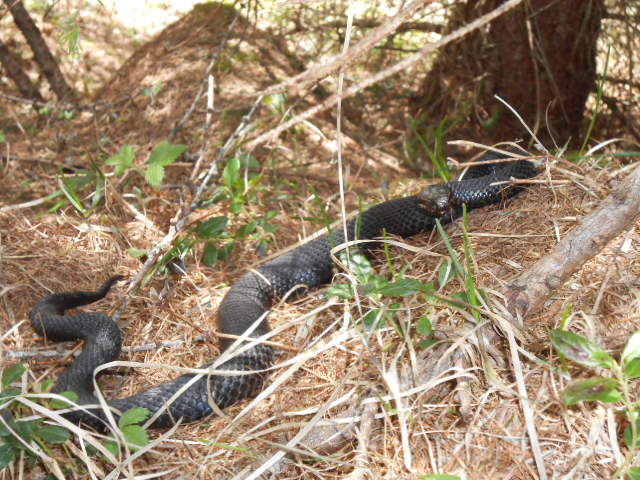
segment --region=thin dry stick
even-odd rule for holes
[[[414,0],[399,10],[397,14],[385,21],[379,26],[371,31],[355,45],[321,64],[313,65],[305,71],[281,83],[271,87],[260,93],[265,96],[284,91],[294,94],[299,93],[307,89],[312,85],[340,69],[343,70],[368,52],[396,30],[399,26],[421,10],[434,0]]]
[[[389,77],[405,69],[447,44],[463,37],[469,33],[485,25],[494,19],[520,4],[524,0],[509,0],[499,7],[464,26],[445,36],[439,41],[427,45],[416,52],[388,68],[376,74],[369,77],[365,80],[352,86],[344,91],[340,97],[344,99],[349,97],[372,85]],[[315,115],[335,106],[338,101],[338,95],[334,94],[321,103],[296,116],[290,120],[261,135],[247,144],[247,150],[250,151],[263,144],[274,139],[283,132]]]
[[[209,133],[211,126],[214,109],[215,89],[215,79],[213,75],[208,75],[207,102],[207,107],[205,124],[203,130],[205,134],[200,150],[196,164],[191,173],[190,178],[192,180],[196,179],[204,159],[204,157],[209,138]]]
[[[505,295],[509,312],[520,321],[540,308],[553,292],[562,286],[574,272],[603,249],[610,241],[631,225],[640,212],[640,168],[636,167],[597,208],[582,219],[581,224],[563,238],[550,253],[545,256],[508,286]]]

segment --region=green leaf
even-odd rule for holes
[[[0,445],[0,471],[6,467],[10,464],[18,457],[18,451],[12,444],[7,443]]]
[[[440,289],[444,288],[455,276],[455,269],[453,268],[453,264],[449,258],[446,262],[442,264],[438,270],[438,284]]]
[[[363,321],[366,326],[370,328],[373,327],[377,328],[381,328],[385,323],[384,312],[382,309],[375,309],[370,311],[363,317]]]
[[[621,357],[621,361],[623,366],[628,363],[636,359],[640,358],[640,332],[637,332],[631,336],[626,345],[622,353]]]
[[[222,261],[224,261],[228,259],[231,255],[232,254],[235,247],[235,243],[234,242],[230,242],[218,248],[218,259]]]
[[[164,140],[154,148],[149,159],[149,164],[154,165],[159,165],[164,167],[173,164],[187,148],[187,146],[182,144],[172,144],[165,140]]]
[[[72,404],[66,401],[58,399],[51,399],[51,407],[55,409],[63,409],[72,406]],[[74,392],[70,391],[66,391],[59,394],[61,396],[70,400],[70,401],[77,402],[79,398],[78,394]]]
[[[257,222],[254,220],[244,225],[238,230],[237,234],[237,238],[243,238],[249,235],[255,231],[257,227]]]
[[[164,177],[164,168],[161,164],[157,163],[149,164],[145,173],[145,178],[149,184],[156,188],[161,185]]]
[[[8,387],[0,391],[0,399],[3,399],[13,397],[20,395],[21,391],[20,389],[12,387]]]
[[[635,358],[624,365],[624,373],[628,379],[640,378],[640,358]]]
[[[55,381],[53,378],[48,378],[43,380],[40,387],[40,391],[43,392],[48,392],[53,385],[54,385]]]
[[[458,292],[454,292],[449,295],[445,300],[447,303],[456,308],[463,309],[467,309],[467,304],[471,303],[469,301],[468,295],[466,291],[460,291]]]
[[[327,291],[328,296],[333,297],[337,297],[343,299],[349,299],[354,296],[353,285],[349,284],[336,284],[330,286]]]
[[[3,389],[7,387],[16,381],[26,372],[27,368],[24,364],[18,363],[4,370],[2,376],[2,385]]]
[[[95,192],[92,199],[91,206],[91,211],[97,207],[104,196],[105,187],[106,183],[106,178],[103,172],[98,168],[96,168],[96,177]]]
[[[118,443],[112,440],[108,440],[110,441],[105,441],[103,445],[106,449],[110,451],[115,458],[118,458],[119,451],[119,447]]]
[[[446,246],[456,271],[461,277],[465,278],[465,271],[459,258],[458,254],[452,245],[449,237],[446,231],[439,220],[436,220],[436,226]]]
[[[418,321],[416,329],[422,335],[426,337],[431,336],[433,332],[433,328],[432,323],[430,319],[427,315],[423,315]]]
[[[229,221],[229,218],[225,216],[218,216],[209,219],[203,222],[199,222],[196,228],[196,232],[199,237],[204,238],[208,238],[215,237],[225,229]]]
[[[140,258],[148,254],[148,250],[146,249],[140,249],[133,247],[132,247],[128,249],[129,256],[130,255],[134,258]]]
[[[115,175],[119,177],[131,167],[134,165],[135,159],[135,146],[128,144],[124,144],[121,148],[117,154],[113,155],[106,160],[105,164],[111,166],[116,166]]]
[[[256,248],[258,256],[264,256],[267,254],[269,246],[269,242],[268,240],[264,238],[257,242]]]
[[[65,177],[63,175],[63,180],[61,183],[61,189],[63,193],[69,202],[80,212],[86,216],[87,211],[83,204],[74,187],[74,182],[70,181]]]
[[[240,166],[243,168],[246,168],[255,170],[260,169],[260,164],[258,160],[257,160],[255,156],[249,153],[243,153],[239,155]]]
[[[626,445],[630,448],[632,448],[633,440],[633,432],[630,423],[626,428],[624,432],[624,437]],[[635,448],[640,448],[640,418],[636,418],[636,437]]]
[[[560,329],[563,330],[567,330],[568,326],[568,323],[571,316],[572,311],[572,307],[571,304],[567,304],[563,313],[563,316],[560,325]]]
[[[146,420],[149,415],[149,411],[147,408],[137,407],[126,411],[120,418],[118,422],[118,425],[123,431],[126,426],[138,424]]]
[[[227,163],[223,171],[222,178],[224,183],[228,188],[232,190],[236,183],[239,178],[240,162],[239,157],[232,157]]]
[[[359,279],[363,282],[367,282],[374,276],[374,272],[370,262],[362,252],[356,251],[351,251],[347,257],[347,253],[344,249],[338,255],[341,260],[355,275]]]
[[[611,368],[615,364],[615,360],[606,352],[602,348],[579,335],[569,331],[555,329],[550,331],[551,340],[556,350],[562,354],[567,358],[582,365],[593,367]]]
[[[45,425],[40,428],[37,434],[41,439],[49,443],[56,444],[63,443],[70,438],[70,432],[66,429],[60,426],[54,425]]]
[[[12,426],[15,432],[27,443],[31,442],[34,433],[39,427],[39,423],[41,423],[42,419],[38,420],[32,421],[23,421],[13,422]]]
[[[381,295],[394,297],[397,296],[406,296],[413,295],[422,289],[423,285],[418,279],[402,278],[404,279],[399,279],[382,286],[382,287],[377,290]]]
[[[629,480],[640,480],[640,467],[630,467],[627,473]]]
[[[429,338],[424,340],[423,340],[418,343],[419,348],[425,350],[429,348],[433,345],[439,342],[438,341],[438,340],[434,338]]]
[[[0,423],[0,437],[8,437],[12,435],[11,431],[9,429],[4,423]],[[8,417],[7,419],[10,425],[13,425],[14,421],[11,417]]]
[[[203,255],[203,260],[206,265],[210,267],[214,266],[217,262],[218,258],[218,250],[215,243],[211,242],[208,242],[205,247]]]
[[[599,401],[605,403],[612,403],[621,401],[622,397],[620,391],[618,390],[619,384],[617,380],[612,378],[595,377],[579,381],[567,387],[563,393],[563,398],[568,405],[573,405],[585,401]]]
[[[3,130],[1,128],[0,131],[0,144],[5,143],[6,143],[6,136]]]
[[[144,446],[149,443],[149,439],[148,434],[144,428],[138,425],[128,425],[121,429],[127,441],[132,444],[140,446]]]

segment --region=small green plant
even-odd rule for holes
[[[142,95],[149,97],[151,100],[151,105],[154,105],[156,103],[158,95],[164,87],[163,82],[159,81],[151,86],[144,87],[142,91]]]
[[[356,294],[369,296],[377,305],[385,305],[382,301],[385,297],[400,297],[421,294],[425,297],[425,302],[433,309],[441,300],[458,309],[469,310],[476,319],[480,321],[480,298],[487,298],[486,292],[476,287],[472,258],[473,253],[468,232],[467,212],[464,207],[463,214],[464,248],[467,261],[465,267],[441,224],[437,222],[438,229],[450,254],[450,259],[445,260],[438,270],[437,287],[435,282],[424,282],[406,277],[406,267],[399,271],[394,266],[388,246],[385,242],[386,259],[392,275],[391,280],[375,274],[370,263],[364,254],[358,250],[351,251],[349,255],[344,252],[340,254],[339,259],[355,276],[358,284],[335,284],[329,287],[328,294],[341,299],[352,299]],[[379,328],[390,322],[402,337],[404,333],[395,319],[396,313],[402,310],[402,305],[397,302],[390,305],[372,309],[363,318],[364,325],[368,328]],[[420,348],[428,348],[437,341],[433,337],[433,326],[428,312],[419,318],[415,326],[421,337]],[[466,289],[443,296],[436,294],[454,279],[457,274],[463,282]]]
[[[252,154],[242,154],[229,159],[222,173],[222,186],[209,202],[215,204],[222,202],[229,202],[230,216],[219,216],[197,223],[195,230],[195,234],[198,239],[206,242],[203,260],[207,265],[212,266],[219,260],[226,260],[233,251],[237,242],[248,238],[255,241],[260,254],[265,254],[272,239],[272,235],[278,228],[270,222],[279,215],[277,210],[270,210],[265,215],[250,219],[238,227],[233,232],[227,227],[240,223],[247,205],[256,202],[262,176],[254,172],[261,166]]]
[[[172,144],[166,140],[161,142],[154,148],[149,157],[146,168],[143,175],[149,184],[155,188],[160,187],[164,179],[166,167],[172,164],[183,154],[187,147],[182,144]],[[121,176],[130,169],[138,170],[135,164],[135,147],[131,145],[127,144],[122,146],[118,153],[110,157],[105,161],[105,165],[116,166],[115,172],[116,176]]]
[[[59,38],[59,42],[64,46],[70,56],[75,57],[79,56],[81,49],[81,31],[80,26],[77,20],[77,12],[72,15],[64,17],[60,22],[59,27],[61,31]]]
[[[0,470],[25,457],[29,468],[33,468],[39,461],[42,455],[54,457],[52,445],[61,444],[71,439],[71,432],[65,427],[45,423],[45,418],[23,419],[30,413],[25,401],[36,402],[50,409],[65,409],[71,405],[63,399],[47,399],[38,394],[23,393],[22,389],[13,386],[27,371],[27,367],[21,363],[3,370],[0,393],[0,410],[2,414],[0,421]],[[101,443],[107,451],[117,458],[120,450],[125,443],[128,451],[134,451],[149,444],[148,435],[144,427],[138,425],[150,415],[146,408],[134,408],[123,413],[118,421],[119,433],[117,439],[115,433]],[[71,401],[77,401],[78,397],[74,392],[63,392],[61,396]],[[40,387],[43,393],[53,385],[53,380],[46,380]],[[89,454],[96,454],[98,450],[91,445],[87,445]],[[111,460],[105,455],[105,460]]]
[[[329,227],[336,220],[330,214],[328,205],[326,201],[317,191],[313,185],[309,185],[309,189],[311,193],[311,203],[313,210],[319,212],[312,216],[304,217],[303,220],[314,222],[324,227]]]
[[[356,276],[357,284],[335,284],[329,287],[328,295],[346,300],[352,298],[356,295],[365,295],[372,299],[377,306],[366,313],[363,319],[364,326],[369,330],[381,328],[388,323],[392,325],[401,337],[406,334],[396,320],[397,313],[402,310],[402,303],[392,303],[387,306],[382,300],[389,297],[394,298],[414,295],[421,292],[429,297],[436,290],[433,283],[424,283],[416,279],[406,278],[404,270],[393,274],[391,280],[375,274],[370,262],[360,250],[353,250],[348,253],[342,251],[339,255],[340,260]],[[417,331],[429,341],[432,334],[432,328],[428,317],[422,317],[418,322]],[[426,348],[430,344],[421,344],[421,347]]]
[[[564,390],[563,395],[564,401],[571,406],[582,402],[593,401],[605,403],[623,403],[623,411],[628,423],[623,435],[628,451],[624,461],[612,476],[612,480],[620,478],[625,474],[632,479],[640,479],[640,467],[632,467],[631,464],[636,456],[640,447],[640,406],[637,399],[632,398],[631,381],[640,377],[640,332],[636,333],[629,339],[618,361],[600,346],[577,334],[563,329],[550,330],[550,337],[553,345],[561,358],[589,368],[597,368],[607,372],[607,376],[595,376],[582,380],[575,381]]]
[[[133,408],[123,413],[118,422],[118,426],[127,445],[130,450],[134,451],[149,444],[149,440],[148,434],[144,427],[139,424],[145,421],[149,415],[149,410],[145,408]],[[104,441],[104,446],[112,453],[114,457],[118,456],[121,444],[112,433],[111,440]]]
[[[23,395],[20,389],[11,385],[18,381],[28,369],[22,364],[17,364],[4,370],[2,374],[2,387],[0,391],[0,410],[2,414],[0,421],[0,470],[4,468],[24,455],[27,460],[28,468],[33,468],[39,461],[38,451],[41,449],[50,454],[50,445],[63,443],[70,438],[70,432],[61,426],[45,424],[43,418],[28,420],[20,420],[24,409],[19,402],[15,401],[16,397]],[[43,403],[42,399],[38,400]]]
[[[446,160],[446,156],[444,152],[445,138],[447,132],[453,128],[457,122],[449,122],[448,118],[443,118],[435,129],[430,128],[428,132],[424,135],[419,132],[419,122],[409,116],[409,126],[415,139],[417,139],[421,147],[428,156],[442,180],[445,182],[451,180],[451,172]],[[433,142],[433,148],[429,145]]]
[[[49,211],[53,212],[57,211],[68,202],[77,210],[85,216],[89,216],[98,206],[104,197],[105,185],[105,176],[101,169],[96,167],[92,170],[77,169],[73,174],[60,173],[60,189],[52,195],[52,199],[61,195],[65,197],[57,201]],[[80,192],[88,186],[92,186],[93,193],[90,205],[85,205],[81,197]]]
[[[465,289],[460,291],[449,294],[447,302],[455,307],[469,310],[476,320],[480,321],[480,298],[488,299],[486,292],[476,287],[475,274],[473,268],[473,252],[472,247],[468,233],[468,217],[466,205],[463,205],[463,233],[464,247],[466,262],[464,267],[458,254],[452,245],[449,237],[439,220],[436,220],[436,225],[450,256],[451,264],[448,263],[440,268],[439,277],[445,285],[457,274],[461,279],[465,285]]]
[[[240,155],[230,159],[223,170],[221,177],[222,184],[210,199],[203,203],[203,207],[220,204],[225,201],[229,206],[230,215],[220,215],[196,222],[188,232],[177,240],[173,246],[156,264],[146,277],[150,278],[155,272],[164,272],[169,264],[177,259],[182,259],[197,243],[204,243],[203,262],[210,267],[230,257],[238,241],[249,239],[255,242],[259,253],[265,254],[278,227],[270,222],[279,214],[278,210],[270,210],[264,215],[246,220],[246,206],[255,202],[260,186],[261,176],[255,172],[260,165],[252,155]],[[108,160],[109,164],[116,167],[116,173],[121,175],[134,165],[134,152],[132,146],[124,146],[119,152]],[[151,155],[150,164],[164,164],[181,153],[177,149],[164,145],[157,156]],[[142,258],[148,254],[147,250],[133,248],[128,251],[134,258]],[[161,175],[147,171],[146,178],[154,178],[154,181],[161,181]]]

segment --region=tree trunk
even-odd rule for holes
[[[419,94],[410,100],[410,111],[416,122],[415,128],[429,142],[440,122],[446,119],[447,136],[490,143],[529,137],[519,120],[493,96],[497,94],[516,110],[547,147],[553,146],[553,139],[559,146],[570,140],[579,144],[586,99],[595,86],[596,72],[596,45],[601,19],[605,12],[603,0],[530,0],[493,21],[487,31],[465,37],[462,41],[442,50],[422,85]],[[453,9],[447,31],[453,30],[502,4],[502,0],[469,0]]]
[[[7,76],[12,80],[22,95],[30,100],[44,101],[37,87],[33,84],[20,65],[20,58],[15,55],[6,45],[0,42],[0,63],[6,72]]]
[[[46,77],[53,91],[60,101],[72,102],[75,98],[75,94],[73,90],[67,83],[56,61],[43,38],[40,31],[23,5],[22,1],[16,0],[3,0],[13,17],[14,21],[28,42],[34,54],[35,60]]]

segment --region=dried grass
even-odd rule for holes
[[[638,236],[637,224],[586,265],[525,326],[529,342],[516,347],[506,342],[482,347],[464,314],[442,303],[431,311],[418,297],[406,297],[398,321],[410,328],[427,310],[444,343],[429,354],[388,326],[368,335],[353,326],[375,302],[363,297],[360,304],[334,304],[317,291],[276,307],[270,316],[276,336],[271,339],[299,350],[281,352],[267,388],[260,397],[225,410],[223,416],[151,435],[154,441],[146,453],[120,459],[120,476],[165,474],[165,478],[256,478],[261,470],[266,478],[416,478],[417,474],[438,471],[474,478],[538,479],[517,382],[526,389],[541,455],[549,478],[607,478],[621,458],[621,417],[593,403],[567,409],[560,396],[568,381],[550,347],[547,330],[556,327],[567,304],[572,306],[571,328],[617,351],[632,332],[640,330]],[[111,193],[109,207],[85,220],[69,206],[52,216],[37,208],[12,210],[0,214],[0,322],[4,351],[37,350],[43,343],[28,327],[28,313],[35,300],[52,291],[93,288],[112,273],[133,277],[141,265],[126,253],[129,246],[150,247],[161,237],[181,198],[175,190],[154,191],[134,181],[145,192],[141,198],[126,197],[148,221],[139,220]],[[218,356],[214,312],[229,285],[259,260],[249,243],[236,251],[234,260],[209,269],[193,255],[187,276],[156,278],[134,295],[121,321],[128,347],[178,339],[184,342],[172,348],[123,353],[122,361],[162,365],[166,368],[119,368],[101,378],[106,398],[128,395],[176,376],[178,368],[190,368]],[[621,165],[575,164],[561,160],[550,165],[544,178],[554,181],[532,187],[503,206],[473,211],[468,220],[478,285],[498,296],[505,285],[538,259],[605,196]],[[136,143],[142,149],[155,144],[196,89],[192,81],[207,63],[204,58],[193,60],[199,45],[185,40],[167,53],[190,67],[179,71],[164,60],[159,40],[132,59],[101,98],[117,98],[128,85],[180,75],[157,104],[137,103],[118,122],[98,126],[119,144]],[[298,137],[287,136],[271,147],[274,163],[266,178],[280,178],[284,172],[305,179],[327,198],[331,212],[338,212],[334,186],[335,166],[326,161],[332,148],[313,131],[305,131]],[[370,153],[356,141],[346,141],[344,154],[352,168],[347,199],[349,208],[357,208],[356,192],[369,201],[382,201],[380,178],[409,176],[409,172]],[[407,275],[431,282],[447,251],[437,235],[427,235],[390,245],[395,269],[408,265]],[[55,185],[55,170],[41,163],[27,169],[12,160],[3,166],[4,183],[17,188],[0,198],[5,206],[48,194]],[[276,248],[283,248],[316,229],[316,225],[298,219],[311,216],[304,184],[275,205],[253,205],[252,213],[281,208]],[[67,360],[32,360],[27,386],[58,375]],[[233,72],[219,80],[220,102],[231,105],[240,81]],[[44,134],[32,143],[15,141],[15,150],[26,153],[45,152],[53,139]],[[92,309],[114,313],[123,298],[119,289]],[[94,126],[86,126],[68,148],[75,152],[96,134]],[[56,449],[53,463],[71,464],[69,456],[82,456],[82,446],[71,445],[71,453]],[[117,473],[112,464],[93,459],[95,479]],[[317,436],[343,435],[336,451],[324,450]],[[462,226],[458,221],[447,229],[458,251],[462,251]],[[247,88],[257,89],[265,74],[242,71]],[[390,274],[382,253],[374,263],[377,273]],[[172,170],[171,178],[189,174],[188,164]],[[203,121],[205,112],[198,112],[186,131]],[[487,320],[500,315],[500,308],[490,305]],[[110,189],[120,190],[124,184],[111,177]],[[456,280],[442,294],[462,288]],[[181,28],[201,32],[186,21]],[[212,341],[198,341],[200,335],[209,334]],[[288,70],[284,67],[275,76],[286,77]],[[303,166],[300,158],[319,162]],[[399,186],[394,194],[403,194],[407,187]],[[207,214],[222,214],[220,206]],[[347,430],[335,431],[336,422]]]

